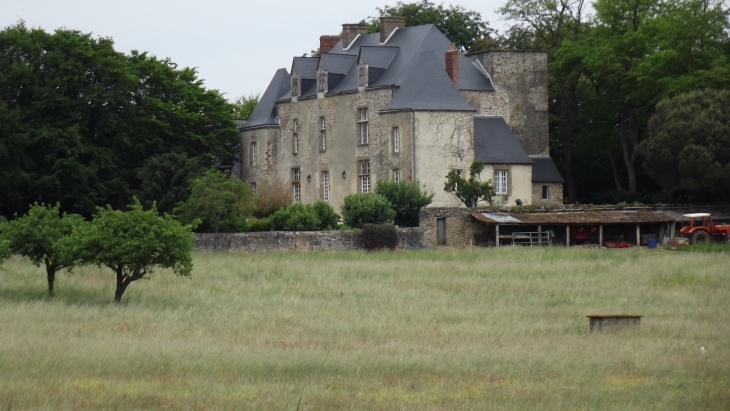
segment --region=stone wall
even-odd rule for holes
[[[204,251],[227,252],[231,251],[242,252],[293,251],[299,250],[304,251],[314,251],[360,249],[363,247],[360,231],[331,231],[309,232],[283,232],[224,233],[198,233],[194,234],[195,251]],[[423,236],[420,228],[398,228],[398,249],[418,249],[423,247]]]
[[[445,218],[445,228],[446,246],[457,247],[467,247],[473,244],[485,241],[488,227],[483,223],[470,216],[474,210],[466,208],[444,207],[422,208],[419,215],[420,227],[422,231],[422,244],[426,247],[434,247],[438,245],[437,238],[437,221],[441,218]]]

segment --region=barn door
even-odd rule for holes
[[[446,218],[438,218],[437,221],[437,244],[440,245],[446,245]]]

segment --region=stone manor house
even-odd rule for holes
[[[344,24],[342,36],[321,36],[319,57],[294,57],[290,72],[283,68],[277,71],[248,121],[240,125],[242,144],[241,178],[255,186],[263,181],[285,180],[290,185],[294,200],[309,203],[322,199],[338,210],[347,194],[373,191],[377,181],[387,179],[398,181],[417,179],[435,194],[431,207],[464,206],[455,195],[444,191],[445,175],[453,169],[467,177],[469,166],[475,158],[487,163],[480,179],[492,181],[496,188],[496,205],[552,203],[562,203],[564,181],[549,155],[548,135],[547,54],[543,52],[494,50],[464,55],[432,24],[406,28],[402,17],[381,17],[379,33],[368,34],[365,24]]]

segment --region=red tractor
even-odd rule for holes
[[[719,241],[730,242],[730,225],[716,225],[712,220],[711,214],[706,213],[683,214],[682,225],[680,232],[684,237],[689,237],[691,244],[704,244],[708,243],[713,239]]]

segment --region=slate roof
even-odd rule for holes
[[[476,111],[473,107],[466,102],[445,70],[439,63],[438,58],[433,50],[422,52],[400,87],[389,104],[380,111],[384,112],[408,109],[419,110],[464,111]]]
[[[482,116],[474,115],[474,154],[475,158],[483,161],[487,164],[533,164],[533,160],[527,153],[505,121],[503,117],[499,116]]]
[[[563,183],[565,182],[556,165],[550,157],[532,157],[533,164],[532,171],[532,180],[535,182],[550,182]]]
[[[286,95],[290,93],[291,85],[291,81],[290,76],[286,69],[280,68],[275,74],[272,80],[264,93],[261,97],[256,107],[243,128],[247,129],[257,127],[271,125],[277,125],[276,101]]]

